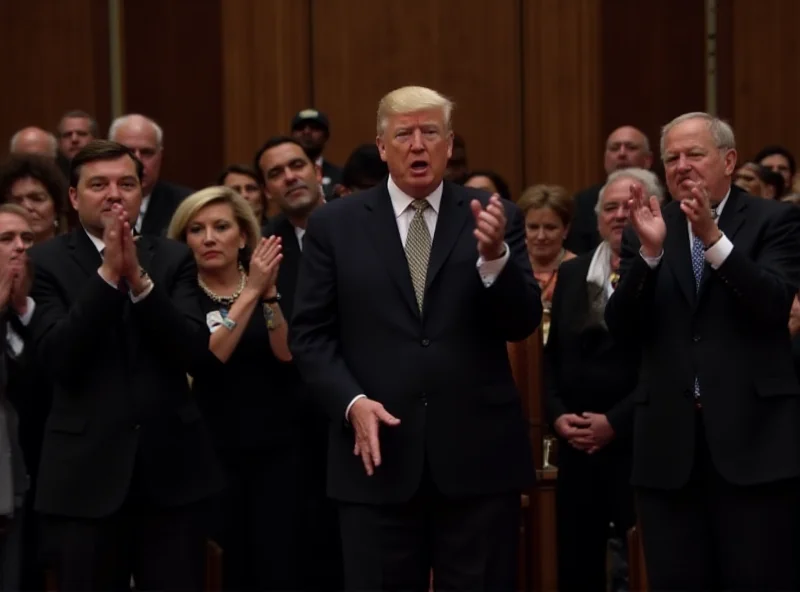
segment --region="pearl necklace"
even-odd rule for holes
[[[230,307],[238,298],[241,294],[245,287],[247,282],[247,276],[241,263],[239,263],[238,268],[240,275],[240,279],[239,284],[235,292],[229,296],[221,296],[211,291],[198,274],[197,280],[199,286],[210,299],[226,307]]]

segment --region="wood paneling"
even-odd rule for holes
[[[164,130],[164,159],[161,175],[163,179],[199,188],[209,184],[222,166],[223,143],[221,29],[221,0],[132,0],[124,3],[123,19],[124,41],[124,111],[144,114],[156,120]]]
[[[768,144],[782,144],[800,157],[800,81],[796,75],[800,54],[800,38],[797,34],[797,24],[800,20],[800,3],[792,0],[718,0],[718,87],[720,115],[729,119],[736,134],[740,163],[750,159],[759,149]]]
[[[102,131],[109,124],[110,102],[108,47],[108,0],[37,0],[0,2],[0,55],[4,56],[0,68],[0,77],[4,82],[5,88],[0,115],[0,154],[6,155],[10,136],[22,127],[34,125],[53,131],[62,113],[72,109],[81,109],[94,114]]]
[[[523,101],[524,138],[523,151],[525,170],[524,182],[526,186],[538,183],[557,183],[573,191],[596,182],[602,171],[600,118],[601,114],[600,69],[600,4],[597,0],[525,0],[522,13]]]
[[[235,0],[222,2],[222,20],[224,155],[226,163],[240,162],[252,164],[255,153],[262,143],[272,135],[289,133],[292,116],[301,109],[311,106],[310,37],[310,0]]]
[[[492,168],[506,178],[513,191],[518,192],[522,184],[519,0],[487,1],[429,0],[312,0],[312,69],[314,106],[327,113],[331,121],[331,138],[326,154],[334,162],[342,163],[356,144],[375,141],[377,104],[383,95],[401,85],[422,85],[431,87],[455,100],[454,127],[466,139],[469,162],[472,167]]]
[[[706,111],[706,54],[705,2],[701,0],[662,0],[655,2],[643,2],[639,0],[616,0],[602,3],[602,28],[600,50],[603,59],[601,85],[604,95],[602,115],[601,142],[616,128],[623,125],[635,125],[648,136],[657,162],[659,158],[658,145],[661,127],[680,114],[693,111]],[[596,160],[600,159],[603,149],[602,144],[596,150]]]

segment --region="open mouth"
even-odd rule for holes
[[[427,161],[421,160],[413,160],[410,166],[412,172],[416,174],[424,174],[428,169],[429,165]]]

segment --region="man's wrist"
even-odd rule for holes
[[[717,228],[715,228],[714,231],[709,233],[701,239],[703,243],[706,251],[711,248],[724,236],[722,232]]]
[[[101,265],[98,272],[104,280],[108,283],[115,285],[119,285],[121,275],[105,265]]]
[[[660,257],[663,251],[663,245],[652,246],[648,246],[643,244],[641,247],[641,254],[645,257],[653,259]]]

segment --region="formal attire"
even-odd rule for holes
[[[327,199],[335,197],[334,190],[335,186],[341,183],[342,175],[342,168],[326,160],[321,156],[317,159],[316,164],[320,167],[322,174],[322,178],[321,182],[323,191]]]
[[[601,243],[601,239],[597,229],[597,216],[595,210],[600,191],[604,184],[600,183],[580,191],[573,196],[574,210],[568,235],[564,242],[564,248],[577,254],[584,254],[590,252]]]
[[[136,243],[140,263],[155,283],[136,298],[121,285],[112,286],[99,275],[103,243],[81,228],[31,248],[30,253],[37,269],[32,293],[37,308],[30,327],[40,366],[47,369],[54,385],[52,408],[46,423],[36,494],[36,510],[47,515],[53,562],[60,590],[126,590],[132,573],[140,589],[202,589],[205,534],[200,514],[204,502],[224,485],[208,431],[191,396],[186,374],[214,362],[208,350],[208,334],[196,297],[196,268],[190,250],[181,243],[157,237],[141,237]]]
[[[169,225],[176,209],[185,198],[193,192],[190,188],[159,180],[154,187],[150,195],[143,197],[139,215],[135,227],[136,231],[143,235],[160,236],[165,236]]]
[[[651,589],[742,589],[779,590],[798,589],[796,558],[800,550],[798,488],[800,472],[800,386],[794,371],[788,321],[792,300],[800,285],[800,211],[791,205],[755,198],[734,187],[715,210],[723,237],[706,251],[694,235],[677,201],[662,209],[667,231],[662,256],[646,260],[632,231],[625,233],[619,284],[606,309],[607,324],[621,342],[642,347],[641,381],[635,396],[633,474]]]
[[[604,241],[594,250],[560,266],[558,283],[554,295],[549,339],[545,349],[545,367],[546,401],[551,424],[564,414],[600,413],[605,414],[615,433],[614,439],[604,448],[592,454],[574,449],[566,440],[560,439],[558,450],[558,478],[556,486],[559,589],[563,592],[606,591],[607,540],[614,534],[624,537],[626,531],[633,523],[633,494],[630,482],[633,409],[632,396],[638,380],[639,358],[637,348],[620,346],[611,336],[603,319],[605,306],[614,288],[610,264],[611,248]],[[616,533],[608,527],[613,522]]]
[[[303,414],[302,460],[304,467],[304,490],[305,518],[302,522],[304,531],[305,567],[302,584],[306,590],[342,590],[343,584],[342,553],[337,504],[326,496],[328,435],[329,420],[323,408],[311,395],[307,386],[303,383],[296,365],[292,363],[281,366],[286,370],[284,388],[302,402]],[[305,228],[295,225],[282,213],[273,218],[263,231],[264,236],[278,235],[282,242],[282,257],[277,283],[281,307],[286,319],[291,319],[296,293],[297,280],[302,258]]]
[[[329,436],[328,493],[340,503],[346,586],[350,589],[427,589],[429,570],[432,565],[437,589],[513,589],[519,521],[519,494],[534,478],[528,430],[508,359],[506,342],[524,339],[534,331],[541,318],[540,294],[525,251],[522,215],[513,203],[503,203],[508,220],[504,257],[486,262],[478,257],[470,200],[488,204],[487,193],[444,182],[423,201],[405,195],[390,178],[388,182],[329,204],[313,213],[308,222],[290,332],[290,344],[301,374],[328,411],[332,422]],[[381,466],[369,477],[360,458],[353,455],[354,433],[344,418],[359,394],[369,396],[402,421],[398,426],[380,429]]]

